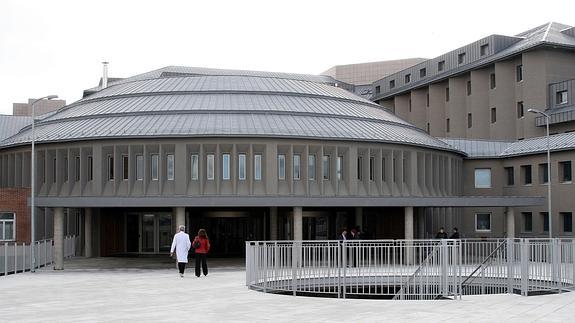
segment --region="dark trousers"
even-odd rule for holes
[[[206,254],[200,253],[196,253],[195,256],[195,273],[197,277],[200,277],[200,263],[201,265],[204,276],[208,274],[208,269],[207,265]]]
[[[179,272],[180,274],[184,274],[185,269],[186,265],[186,263],[182,262],[178,262],[178,266]]]

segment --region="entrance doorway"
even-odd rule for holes
[[[173,235],[172,228],[172,213],[155,212],[153,213],[130,213],[126,214],[126,252],[131,253],[155,254],[169,252]]]

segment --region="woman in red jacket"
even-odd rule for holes
[[[197,236],[194,239],[192,246],[195,250],[195,273],[197,277],[200,277],[200,263],[202,268],[202,270],[205,277],[208,273],[208,270],[206,258],[206,255],[209,251],[210,247],[210,243],[207,235],[205,229],[200,229]]]

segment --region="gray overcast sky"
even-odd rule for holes
[[[110,77],[126,77],[169,65],[179,65],[319,74],[333,65],[414,57],[431,58],[491,34],[512,35],[551,21],[575,26],[575,1],[432,1],[316,1],[312,0],[258,1],[185,1],[157,0],[119,1],[1,0],[0,5],[0,114],[11,114],[13,102],[24,102],[31,97],[56,94],[70,103],[80,98],[82,90],[96,85],[101,75],[101,61],[110,61]]]

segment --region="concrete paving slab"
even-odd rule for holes
[[[126,322],[130,321],[155,322],[168,322],[201,320],[205,322],[437,322],[445,321],[472,322],[573,322],[575,311],[575,293],[526,297],[507,295],[468,296],[456,301],[400,301],[315,298],[268,294],[249,290],[245,286],[245,273],[242,260],[228,259],[210,259],[211,268],[209,276],[196,278],[189,269],[183,279],[179,277],[172,259],[150,259],[95,258],[91,259],[75,259],[65,262],[65,271],[40,270],[35,273],[18,274],[0,278],[0,322]]]

